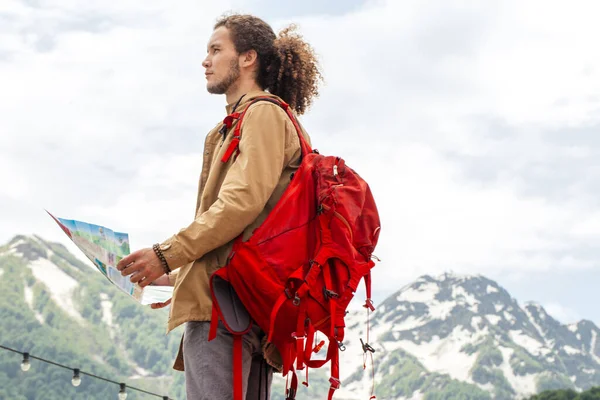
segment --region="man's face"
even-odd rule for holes
[[[206,68],[207,89],[209,93],[216,94],[225,94],[233,84],[237,81],[240,76],[239,57],[236,51],[227,28],[221,26],[214,31],[209,40],[207,48],[207,56],[202,64]]]

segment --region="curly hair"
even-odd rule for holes
[[[317,58],[311,46],[303,40],[302,36],[295,32],[296,26],[292,25],[284,29],[276,36],[272,28],[260,18],[250,15],[233,14],[220,17],[213,29],[223,26],[229,30],[237,53],[243,53],[250,50],[256,50],[258,57],[258,66],[256,74],[256,80],[259,86],[273,94],[278,96],[292,107],[297,114],[301,115],[310,107],[314,98],[319,95],[318,88],[319,82],[323,80]]]

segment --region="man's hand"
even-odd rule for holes
[[[138,283],[141,287],[145,287],[156,280],[164,274],[164,270],[162,266],[161,262],[151,247],[134,252],[122,259],[117,265],[117,269],[121,272],[123,276],[127,276],[132,275],[130,279],[133,283]]]
[[[171,298],[164,302],[152,303],[151,306],[152,309],[159,309],[168,306],[171,302],[172,299]]]

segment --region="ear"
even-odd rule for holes
[[[242,67],[251,67],[255,65],[257,63],[258,55],[256,51],[252,49],[240,55],[240,62]]]

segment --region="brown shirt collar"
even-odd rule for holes
[[[247,93],[240,98],[231,103],[226,105],[226,109],[227,115],[232,114],[234,107],[237,104],[235,111],[241,111],[246,104],[253,99],[260,96],[273,96],[267,92],[263,91],[252,91]]]

